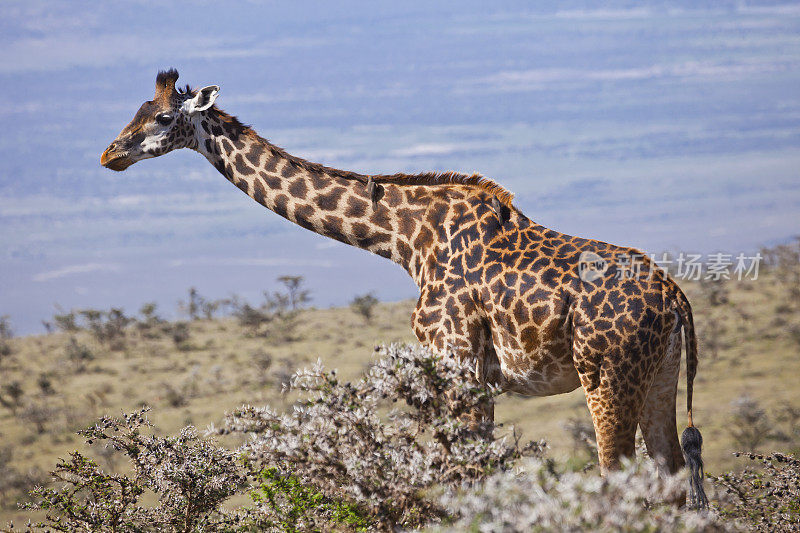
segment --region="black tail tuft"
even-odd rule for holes
[[[708,507],[708,501],[703,486],[703,479],[704,475],[703,462],[701,457],[702,443],[702,436],[697,428],[690,426],[685,429],[681,436],[681,445],[686,463],[689,470],[690,480],[689,505],[696,508],[700,509]]]

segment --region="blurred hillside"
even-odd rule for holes
[[[10,327],[14,318],[4,318],[0,325],[0,523],[26,516],[14,506],[34,484],[48,482],[47,471],[72,449],[87,451],[111,472],[127,467],[100,446],[88,450],[74,431],[89,425],[101,414],[120,414],[148,404],[158,434],[172,434],[189,424],[202,428],[220,423],[225,413],[243,404],[269,404],[281,411],[294,401],[281,390],[292,371],[321,359],[327,367],[336,368],[344,379],[356,378],[373,359],[374,345],[397,342],[415,342],[408,319],[415,302],[380,303],[368,294],[355,298],[351,307],[327,309],[309,308],[301,277],[283,277],[281,291],[265,294],[263,303],[251,304],[235,299],[211,302],[192,290],[180,307],[187,320],[173,323],[160,319],[157,306],[146,305],[135,315],[126,315],[122,310],[61,312],[47,322],[50,334],[15,338]],[[706,467],[711,473],[738,467],[732,453],[737,450],[800,451],[800,400],[795,383],[800,372],[800,268],[797,243],[763,251],[766,263],[756,280],[680,283],[691,300],[701,341],[699,373],[695,383],[694,418],[704,433]],[[584,437],[592,431],[581,389],[568,394],[544,398],[503,395],[496,412],[508,432],[513,424],[528,439],[546,439],[555,457],[588,459]],[[684,427],[685,390],[682,383],[678,398],[679,427]]]

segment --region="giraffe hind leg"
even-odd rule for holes
[[[573,336],[573,357],[584,392],[595,430],[599,462],[602,473],[619,468],[621,458],[635,456],[635,433],[644,401],[645,390],[640,384],[647,376],[642,375],[636,362],[640,359],[642,349],[635,337],[624,339],[618,338],[612,343],[598,341],[606,339],[598,334],[593,327],[576,327]]]
[[[639,423],[649,455],[656,461],[662,473],[675,474],[684,466],[684,458],[678,438],[676,419],[676,398],[681,359],[681,352],[680,329],[676,329],[670,336],[664,359],[648,391]]]
[[[586,391],[586,397],[595,430],[599,462],[602,472],[619,469],[621,457],[631,457],[635,455],[636,414],[638,411],[633,403],[610,384],[604,384],[591,391]]]
[[[629,388],[624,378],[613,365],[604,366],[601,361],[600,367],[588,372],[578,372],[585,392],[587,404],[591,415],[595,431],[599,462],[602,472],[619,469],[621,457],[631,457],[635,455],[635,434],[643,400],[642,395]],[[616,357],[601,357],[597,361],[613,359]]]

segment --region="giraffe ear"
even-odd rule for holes
[[[190,115],[207,110],[213,105],[219,93],[219,86],[211,85],[198,90],[194,97],[185,101],[183,105],[183,110]]]

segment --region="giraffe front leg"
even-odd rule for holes
[[[485,369],[487,358],[487,349],[479,345],[450,342],[444,351],[446,356],[455,357],[468,364],[470,369],[474,369],[470,377],[472,384],[480,386],[486,386],[487,382]],[[482,401],[476,405],[462,411],[458,416],[459,420],[466,424],[470,431],[486,439],[492,439],[494,426],[494,399],[489,398]],[[454,410],[461,407],[453,405]],[[462,335],[457,335],[463,339]]]
[[[483,386],[487,385],[487,375],[486,368],[488,352],[492,350],[490,339],[487,334],[488,330],[484,321],[473,315],[472,320],[442,314],[436,309],[419,305],[411,317],[414,330],[420,342],[429,348],[445,357],[455,357],[469,365],[473,370],[471,378],[475,384]],[[486,438],[492,438],[494,423],[494,400],[488,399],[476,406],[462,411],[458,417],[473,432]],[[453,398],[453,392],[447,396]],[[432,316],[439,319],[432,321]]]
[[[494,399],[487,399],[482,401],[476,406],[464,410],[458,417],[460,421],[467,425],[469,431],[487,439],[492,439],[494,426]]]

